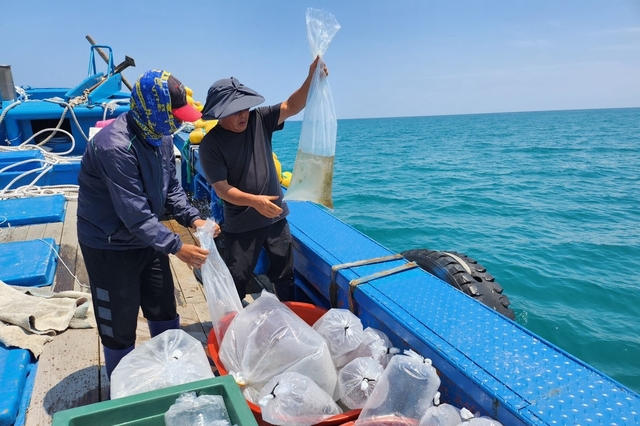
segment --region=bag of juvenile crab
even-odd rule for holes
[[[245,398],[254,403],[258,403],[258,393],[267,382],[277,375],[286,372],[298,372],[310,378],[321,388],[330,395],[335,391],[337,376],[327,344],[323,338],[288,307],[277,299],[273,294],[263,291],[260,297],[236,315],[226,331],[219,350],[219,358],[225,368],[242,388]]]
[[[195,381],[214,377],[206,354],[201,342],[181,329],[170,329],[141,344],[123,358],[112,372],[111,378],[110,397],[114,399]]]
[[[383,372],[384,368],[379,361],[369,357],[361,357],[353,360],[341,369],[338,374],[338,379],[339,397],[343,404],[350,409],[364,408],[363,407],[379,382]]]
[[[210,251],[206,261],[202,266],[201,270],[204,290],[208,307],[210,314],[214,331],[218,344],[220,344],[228,326],[236,314],[242,310],[242,304],[238,294],[232,277],[225,263],[221,257],[216,246],[213,236],[213,232],[216,222],[209,218],[206,222],[204,226],[198,228],[196,235],[200,242],[201,247]]]
[[[332,190],[333,174],[337,135],[337,119],[331,91],[325,71],[325,65],[322,59],[331,41],[340,27],[334,16],[325,11],[309,8],[306,15],[308,41],[313,58],[320,57],[312,78],[308,92],[296,158],[294,164],[291,181],[283,200],[294,200],[311,201],[333,210]]]
[[[334,363],[339,370],[351,361],[357,358],[364,357],[370,357],[380,362],[383,367],[386,367],[391,357],[401,351],[394,347],[385,333],[377,329],[370,327],[363,329],[363,339],[361,343],[356,349],[334,359]]]
[[[348,309],[331,308],[314,323],[313,329],[319,333],[327,342],[331,356],[334,361],[346,354],[358,348],[363,340],[363,326],[360,319]]]
[[[364,424],[372,424],[377,420],[393,418],[401,422],[417,423],[432,404],[441,382],[429,358],[425,358],[413,351],[409,350],[403,355],[396,355],[392,357],[379,382],[366,402],[355,425]]]
[[[460,409],[452,405],[444,403],[439,405],[430,407],[425,413],[420,421],[419,426],[458,426],[463,420]]]
[[[261,389],[259,403],[263,420],[274,425],[304,426],[317,424],[328,418],[342,413],[342,409],[333,401],[332,397],[323,390],[312,380],[308,377],[295,372],[287,372],[274,377]]]

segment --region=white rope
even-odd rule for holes
[[[18,99],[27,100],[28,100],[29,95],[27,93],[23,88],[18,86],[14,86],[14,88],[18,96]]]
[[[112,114],[116,110],[119,105],[119,104],[126,103],[130,103],[130,99],[116,99],[116,100],[109,101],[111,102],[101,104],[101,105],[104,109],[103,117],[103,121],[106,120],[107,114],[108,113]]]
[[[67,201],[74,201],[78,199],[79,186],[75,185],[60,185],[44,186],[26,185],[15,189],[2,191],[0,193],[0,200],[5,199],[28,198],[33,197],[57,195],[60,194],[64,195]]]
[[[90,286],[82,283],[77,279],[76,275],[73,274],[70,269],[62,259],[60,255],[54,246],[53,246],[48,242],[43,239],[38,239],[43,242],[49,246],[54,252],[62,264],[67,270],[72,277],[73,277],[75,282],[81,287],[86,288],[90,288]]]
[[[57,104],[64,107],[59,121],[55,127],[42,129],[17,146],[10,146],[14,140],[5,139],[9,146],[0,146],[0,151],[14,151],[39,150],[45,159],[29,159],[12,164],[1,169],[0,174],[13,168],[31,162],[41,162],[41,167],[23,172],[14,178],[0,192],[0,199],[46,196],[57,194],[63,194],[68,201],[77,200],[78,185],[35,186],[38,181],[57,164],[79,162],[82,156],[68,156],[76,147],[75,138],[71,133],[61,128],[67,113],[69,113],[86,142],[89,142],[89,138],[84,132],[75,114],[74,107],[87,102],[87,92],[66,102],[61,98],[57,97],[40,100],[28,100],[28,95],[24,89],[16,87],[16,91],[19,95],[19,99],[5,108],[0,115],[0,125],[4,119],[8,111],[24,102],[48,102]],[[60,153],[49,152],[44,147],[58,132],[67,135],[71,141],[71,146],[67,151]],[[105,110],[103,115],[105,119],[108,112],[113,113],[120,103],[128,103],[129,99],[117,99],[100,105]],[[16,182],[34,173],[40,173],[30,184],[14,189],[8,189]],[[30,144],[36,137],[45,132],[51,132],[45,139],[37,144]]]
[[[2,226],[1,225],[8,221],[8,218],[5,216],[0,216],[0,235],[1,237],[4,232],[4,230]],[[7,237],[8,236],[2,236],[4,237],[0,238],[0,241],[4,241]],[[7,228],[11,229],[11,224],[9,223],[7,223]]]

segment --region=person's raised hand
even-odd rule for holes
[[[310,66],[309,73],[310,76],[314,73],[319,61],[321,62],[322,66],[322,70],[324,74],[324,77],[327,77],[329,74],[327,66],[326,68],[326,64],[325,62],[321,60],[320,56],[316,56],[316,57]]]

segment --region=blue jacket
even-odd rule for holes
[[[78,240],[89,247],[103,249],[124,250],[151,247],[165,254],[176,254],[182,246],[180,238],[159,221],[165,209],[181,224],[188,227],[200,217],[198,210],[191,206],[184,191],[177,181],[172,136],[163,136],[161,146],[155,147],[144,141],[128,112],[123,114],[99,132],[89,141],[81,162],[77,219]]]

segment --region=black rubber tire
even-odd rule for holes
[[[450,252],[434,251],[426,249],[407,250],[401,253],[407,260],[416,262],[421,268],[503,315],[513,320],[516,314],[509,308],[511,303],[507,295],[503,294],[503,289],[493,276],[487,272],[485,268],[475,260],[464,254],[456,252]]]

